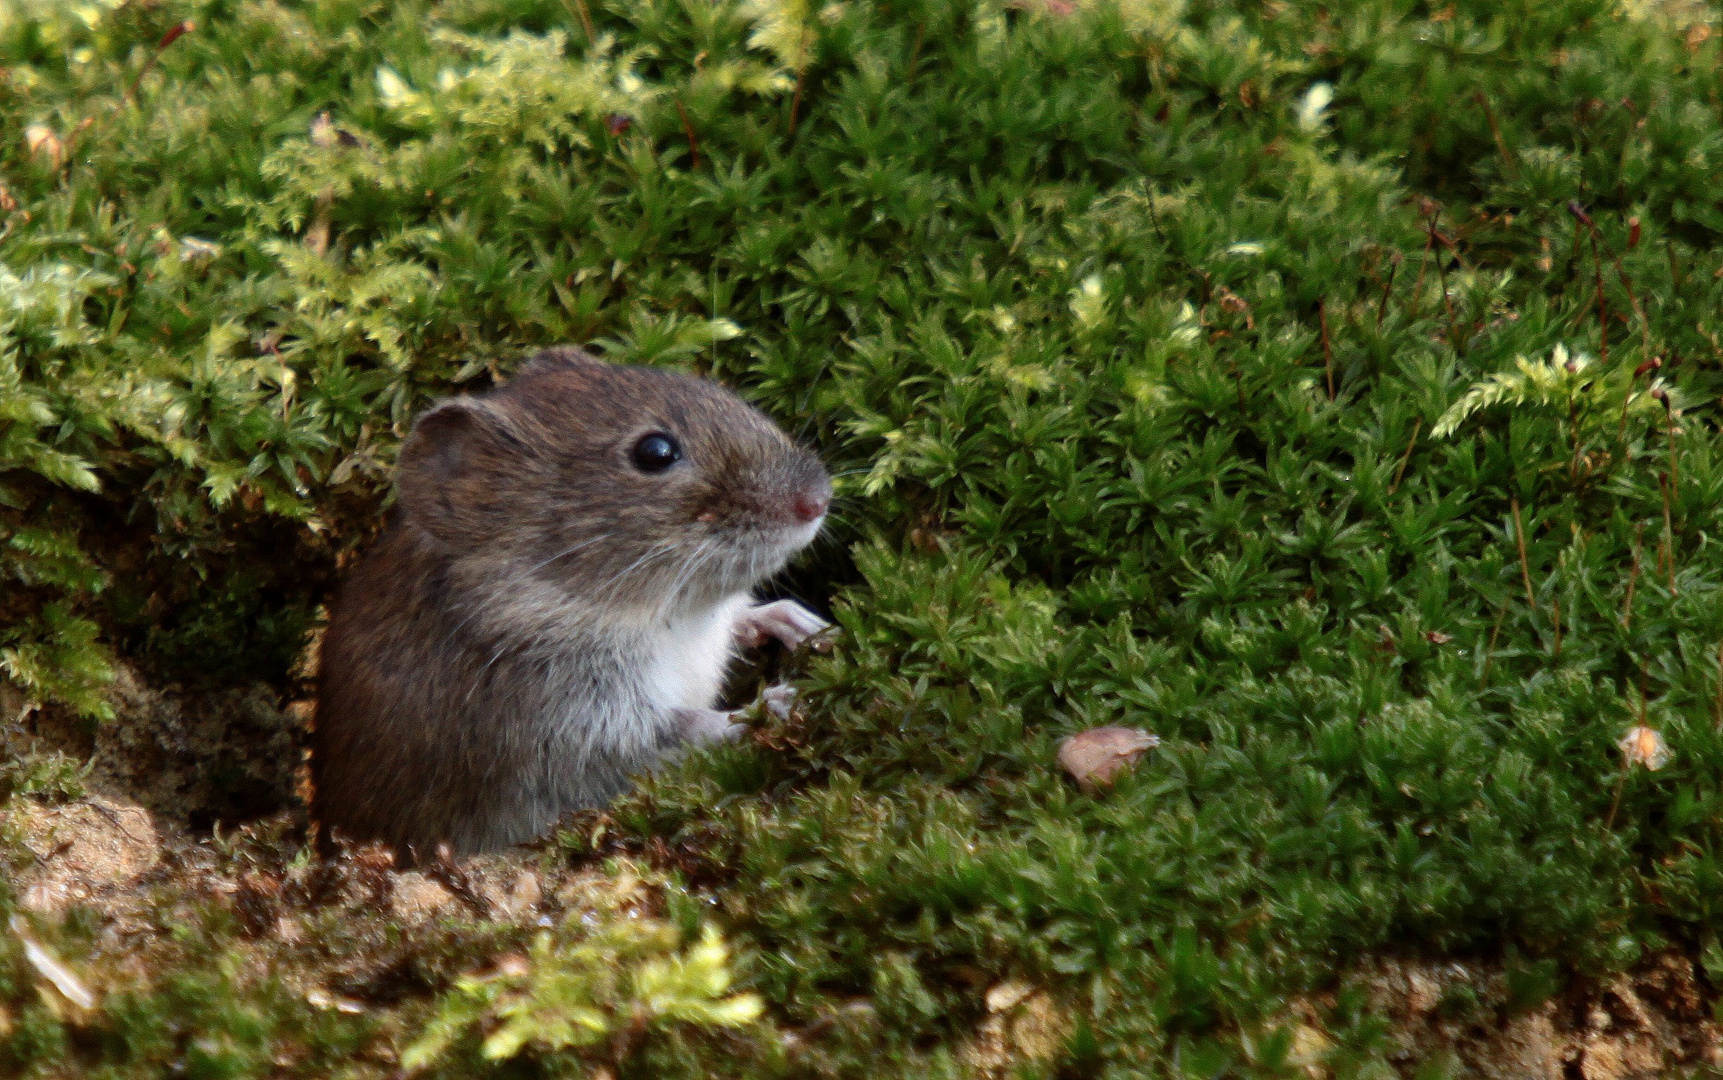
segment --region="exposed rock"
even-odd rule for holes
[[[406,922],[416,922],[433,916],[455,901],[455,895],[419,870],[404,871],[397,876],[391,898],[391,905],[396,916]]]
[[[1060,1053],[1072,1023],[1047,991],[1017,981],[1008,981],[989,988],[984,999],[990,1013],[959,1053],[961,1059],[976,1080],[1001,1080],[1019,1075],[1019,1066],[1051,1061]]]
[[[14,799],[5,815],[8,824],[17,829],[35,860],[15,878],[22,906],[35,912],[59,912],[70,904],[90,902],[129,888],[160,860],[160,844],[151,814],[141,807],[94,796],[61,805],[51,805],[29,798]]]

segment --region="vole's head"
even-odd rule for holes
[[[557,585],[570,597],[606,607],[647,611],[699,605],[745,589],[774,573],[818,533],[830,500],[831,482],[818,459],[799,447],[765,416],[716,383],[655,369],[607,365],[571,348],[544,352],[499,391],[447,400],[421,416],[401,449],[397,480],[405,516],[452,554],[497,563],[499,572]]]

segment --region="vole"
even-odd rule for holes
[[[793,648],[826,624],[793,600],[755,604],[750,591],[816,537],[833,490],[825,468],[765,416],[716,383],[662,370],[606,364],[574,347],[543,351],[498,390],[444,400],[418,418],[401,447],[396,472],[397,508],[382,537],[339,588],[321,646],[318,701],[312,738],[313,816],[327,833],[384,841],[406,856],[423,858],[445,842],[457,855],[487,851],[532,838],[569,810],[603,805],[676,748],[732,737],[740,729],[714,707],[733,650],[776,638]]]

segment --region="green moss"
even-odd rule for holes
[[[843,625],[835,653],[801,664],[802,706],[751,745],[717,750],[567,834],[560,861],[627,849],[682,880],[681,932],[716,918],[746,990],[765,997],[770,1036],[678,1028],[609,1061],[618,1074],[907,1075],[971,1071],[986,989],[1012,979],[1048,988],[1065,1026],[1041,1068],[1085,1075],[1285,1074],[1288,1002],[1332,991],[1375,954],[1505,956],[1507,1014],[1666,949],[1711,956],[1719,888],[1719,497],[1719,44],[1666,12],[1576,0],[1517,8],[1353,0],[1336,5],[848,3],[171,1],[0,8],[0,446],[0,666],[27,700],[100,718],[115,649],[164,674],[281,682],[341,558],[373,528],[404,425],[428,399],[502,378],[533,347],[565,340],[726,378],[820,448],[840,476],[832,538],[795,579]],[[150,933],[191,943],[81,1028],[48,1012],[19,958],[5,959],[6,1053],[45,1074],[230,1076],[385,1071],[461,974],[528,940],[525,926],[408,949],[394,998],[361,978],[362,1018],[306,1006],[288,967],[273,981],[223,963],[247,924],[223,902],[179,898]],[[1163,745],[1107,794],[1081,795],[1053,763],[1059,738],[1111,722],[1153,729]],[[1323,1018],[1337,1071],[1381,1069],[1393,1049],[1373,1005],[1343,992]],[[1617,740],[1641,718],[1669,743],[1671,764],[1623,771]],[[574,1076],[597,1060],[547,1052],[484,1068]]]

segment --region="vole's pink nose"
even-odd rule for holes
[[[824,493],[804,492],[796,497],[791,508],[792,512],[797,519],[804,522],[813,522],[825,513],[829,505],[830,497]]]

